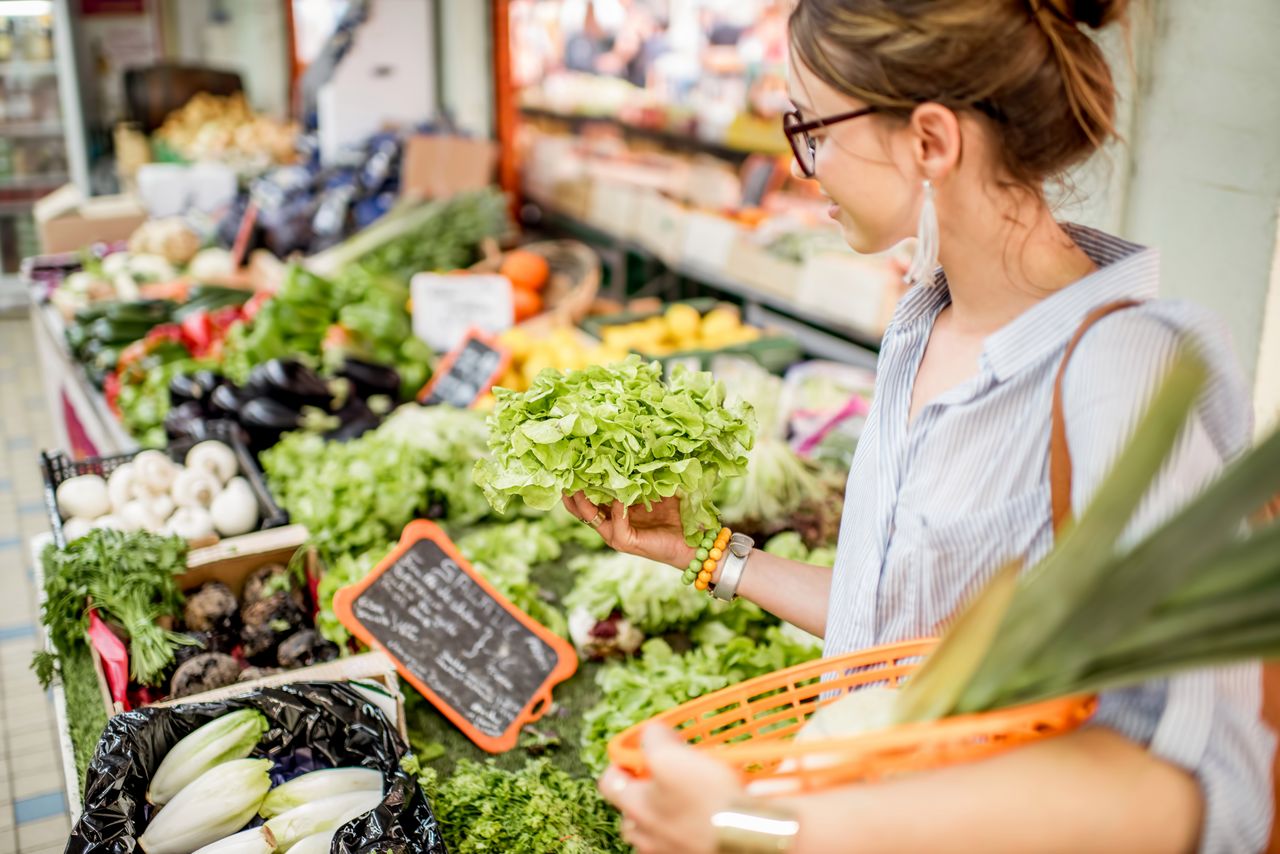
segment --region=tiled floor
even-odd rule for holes
[[[52,435],[41,386],[40,372],[27,319],[0,318],[0,737],[0,853],[62,851],[69,831],[65,791],[55,729],[53,706],[48,694],[42,691],[28,667],[38,639],[38,621],[28,540],[47,528],[37,461],[38,450],[52,445]]]

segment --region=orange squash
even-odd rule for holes
[[[546,286],[550,275],[550,268],[546,258],[533,252],[518,249],[510,252],[504,256],[500,270],[501,274],[507,277],[518,291],[539,292]]]
[[[512,292],[513,297],[515,320],[518,324],[540,313],[543,308],[543,300],[540,294],[535,291],[515,287]]]

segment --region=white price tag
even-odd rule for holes
[[[510,281],[501,275],[444,275],[420,272],[411,279],[413,333],[437,352],[450,351],[464,339],[469,329],[476,328],[495,334],[513,326],[515,312]]]

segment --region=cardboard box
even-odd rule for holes
[[[682,256],[685,244],[686,221],[689,213],[684,206],[655,191],[640,194],[639,213],[637,219],[636,240],[657,257],[668,264],[678,263]]]
[[[622,182],[593,178],[586,219],[588,223],[617,238],[630,239],[637,236],[637,226],[641,192],[633,185]]]
[[[492,184],[498,153],[497,145],[488,140],[442,135],[417,135],[407,139],[403,152],[401,182],[403,195],[428,199],[445,198],[464,191],[484,189]]]
[[[182,589],[189,592],[210,581],[223,581],[238,598],[248,578],[256,569],[271,563],[287,564],[305,543],[308,535],[304,526],[293,525],[228,539],[209,547],[191,551],[188,556],[188,571],[179,578]],[[308,681],[370,682],[378,695],[387,695],[381,702],[385,711],[394,711],[394,721],[404,737],[403,702],[394,665],[384,653],[373,652],[284,672],[193,695],[161,701],[152,705],[163,706],[219,700],[241,695],[259,688]],[[122,705],[113,701],[102,663],[97,650],[90,645],[101,692],[108,717],[123,713]],[[312,552],[307,555],[308,573],[318,572],[318,562]]]
[[[728,276],[757,291],[788,299],[794,299],[804,270],[801,265],[783,259],[769,252],[745,234],[740,234],[729,255],[725,270]]]
[[[727,266],[741,232],[737,223],[722,216],[695,211],[686,215],[681,260],[696,266],[723,271]]]
[[[105,196],[85,199],[74,185],[68,184],[37,202],[33,209],[43,254],[77,251],[94,243],[126,240],[148,217],[140,203],[132,196]]]
[[[900,293],[901,278],[883,256],[861,256],[853,253],[831,252],[817,254],[806,261],[795,297],[796,304],[811,311],[821,312],[832,320],[870,335],[878,336],[882,333]]]

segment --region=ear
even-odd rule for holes
[[[959,119],[951,109],[940,104],[928,102],[915,107],[909,121],[913,157],[922,177],[927,178],[936,184],[947,177],[956,167],[961,157],[962,139]]]

